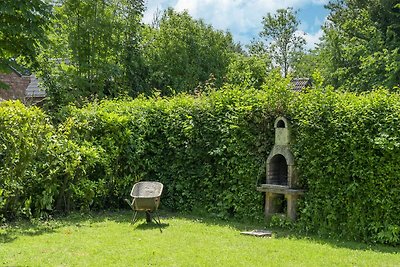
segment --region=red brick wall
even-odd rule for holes
[[[0,80],[10,86],[8,89],[0,89],[0,98],[4,99],[5,100],[11,100],[18,99],[22,101],[23,103],[25,100],[25,91],[30,82],[30,77],[26,76],[20,76],[16,73],[13,71],[11,72],[6,74],[2,73],[0,73]]]

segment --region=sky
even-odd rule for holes
[[[318,41],[322,34],[321,26],[324,22],[329,12],[323,7],[330,0],[145,0],[146,8],[147,8],[143,19],[145,23],[150,23],[153,19],[155,12],[164,10],[170,6],[177,11],[187,10],[192,17],[196,19],[202,19],[205,23],[210,24],[216,29],[231,32],[235,42],[239,42],[243,45],[249,44],[253,38],[259,38],[259,33],[262,29],[262,17],[269,13],[275,13],[276,9],[291,7],[298,11],[298,17],[300,21],[299,34],[303,34],[307,42],[307,48],[313,48]]]

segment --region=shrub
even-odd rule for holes
[[[395,244],[400,244],[400,205],[400,184],[400,134],[399,130],[400,112],[400,95],[381,90],[366,94],[341,93],[330,91],[313,90],[306,94],[302,94],[294,104],[291,111],[294,119],[296,134],[295,154],[302,179],[303,185],[307,188],[307,192],[300,207],[300,220],[304,229],[324,234],[372,242]]]
[[[269,94],[253,89],[243,90],[235,87],[227,86],[221,90],[197,97],[182,95],[171,98],[138,98],[132,101],[116,100],[90,104],[81,109],[72,107],[68,110],[68,120],[72,120],[71,137],[78,143],[84,140],[103,150],[107,163],[102,171],[107,190],[108,199],[103,201],[102,207],[117,207],[123,204],[122,199],[127,196],[134,182],[138,180],[157,180],[166,184],[163,196],[163,205],[175,210],[193,210],[210,213],[223,218],[234,216],[240,218],[250,218],[254,219],[262,217],[262,194],[256,191],[257,179],[264,175],[264,164],[273,142],[273,121],[285,100],[280,97],[290,97],[276,90]]]
[[[52,126],[48,117],[38,108],[34,107],[28,108],[19,102],[9,102],[1,103],[0,110],[0,217],[5,218],[13,218],[23,216],[29,217],[45,215],[55,209],[62,210],[67,210],[74,207],[82,207],[93,199],[91,187],[94,185],[87,181],[87,173],[95,174],[92,170],[101,162],[98,150],[86,142],[78,144],[67,138],[63,131],[58,131]]]
[[[121,208],[134,183],[140,180],[157,180],[165,185],[161,203],[170,209],[212,214],[222,218],[261,219],[263,210],[263,195],[256,191],[256,184],[265,177],[265,162],[274,141],[273,122],[278,115],[288,116],[293,123],[294,139],[292,146],[299,172],[301,185],[307,190],[299,205],[299,228],[324,235],[396,245],[400,243],[400,177],[400,134],[398,125],[400,120],[400,95],[383,90],[365,94],[344,93],[315,89],[303,94],[294,94],[288,90],[286,82],[275,79],[277,83],[264,85],[261,90],[248,89],[242,90],[234,86],[226,86],[220,90],[196,97],[182,94],[171,98],[141,97],[131,100],[111,100],[91,103],[82,108],[70,106],[64,112],[64,118],[57,128],[53,127],[44,113],[39,108],[27,108],[17,101],[0,103],[0,211],[2,217],[39,216],[55,210]]]
[[[24,214],[29,216],[31,212],[31,207],[37,210],[51,208],[54,196],[55,185],[53,180],[48,174],[47,147],[53,135],[54,130],[44,113],[37,108],[28,109],[21,102],[3,102],[0,106],[0,185],[0,216],[7,217],[17,216]]]

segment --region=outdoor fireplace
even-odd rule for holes
[[[288,169],[287,162],[284,156],[280,154],[277,154],[272,157],[269,163],[268,173],[267,178],[267,184],[272,184],[286,186],[288,185]]]
[[[296,217],[296,209],[297,199],[304,191],[298,188],[298,181],[294,161],[294,157],[290,149],[291,136],[290,135],[290,125],[288,120],[283,117],[278,117],[275,121],[274,127],[275,129],[275,144],[267,159],[266,168],[266,181],[258,187],[257,190],[265,193],[265,215],[269,217],[274,214],[285,212],[288,217],[294,220]]]

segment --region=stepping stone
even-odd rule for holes
[[[255,230],[251,231],[245,231],[240,233],[243,235],[249,235],[259,237],[270,237],[272,236],[272,232],[267,230]]]

